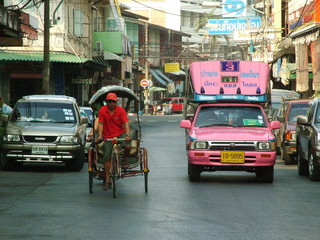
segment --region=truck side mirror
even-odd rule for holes
[[[271,120],[270,125],[271,130],[275,129],[279,129],[280,127],[280,122],[278,121],[272,121]]]
[[[297,123],[300,124],[307,124],[308,120],[306,116],[301,115],[297,117]]]
[[[191,128],[191,121],[189,120],[182,120],[180,123],[180,128],[184,128],[189,129]]]

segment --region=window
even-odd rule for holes
[[[83,23],[84,15],[82,11],[78,9],[74,9],[73,17],[74,29],[74,35],[77,36],[83,36]]]
[[[238,82],[238,77],[236,76],[222,76],[222,82],[227,83],[234,82]]]

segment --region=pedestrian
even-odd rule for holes
[[[98,116],[99,120],[98,131],[98,135],[97,142],[102,139],[119,138],[125,138],[125,141],[120,143],[124,148],[124,157],[123,162],[124,168],[128,168],[127,157],[129,154],[131,149],[131,145],[130,128],[127,114],[124,108],[117,105],[118,99],[116,93],[108,93],[106,99],[107,105],[103,106],[99,109]],[[105,176],[105,183],[103,187],[104,191],[112,188],[110,176],[111,159],[112,149],[113,146],[111,141],[105,141],[103,147],[103,158],[98,159],[104,164]]]
[[[0,114],[2,114],[9,115],[12,111],[13,110],[10,106],[3,102],[5,101],[3,99],[0,95]]]

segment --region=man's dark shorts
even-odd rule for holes
[[[102,159],[101,156],[98,161],[100,162],[98,163],[104,163],[106,161],[111,161],[112,147],[112,142],[110,141],[105,141],[103,144],[103,155]],[[125,147],[127,148],[131,148],[131,141],[122,141],[118,143],[121,147],[121,148]],[[126,137],[126,133],[120,134],[122,135],[117,136],[117,138],[124,138]]]

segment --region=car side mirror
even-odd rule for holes
[[[81,117],[80,122],[80,124],[87,124],[88,123],[88,119],[85,117]]]
[[[0,118],[0,120],[3,122],[8,122],[9,116],[9,115],[2,114],[4,115],[2,115],[1,113]]]
[[[191,121],[189,120],[182,120],[180,123],[180,128],[184,128],[189,129],[191,128]]]
[[[304,125],[308,123],[308,120],[306,116],[303,116],[301,115],[297,117],[297,123],[299,124],[303,124]]]

